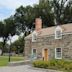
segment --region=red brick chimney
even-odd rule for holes
[[[40,18],[36,18],[35,21],[35,29],[36,31],[40,31],[42,28],[42,19]]]

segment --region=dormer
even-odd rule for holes
[[[61,26],[57,26],[55,30],[55,39],[62,39],[62,30]]]
[[[32,34],[32,42],[36,42],[37,40],[37,32],[35,30]]]

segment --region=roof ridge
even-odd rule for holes
[[[64,24],[58,26],[64,26],[72,24],[72,23],[67,23],[69,24]],[[57,26],[50,26],[52,27],[41,28],[43,29],[55,27]]]
[[[39,36],[42,36],[54,34],[54,31],[56,26],[52,26],[52,27],[43,28],[42,27],[41,32]],[[63,29],[64,34],[66,32],[72,32],[72,23],[69,23],[67,24],[60,25]],[[31,34],[25,37],[25,38],[29,38],[27,39],[31,38],[32,32]]]

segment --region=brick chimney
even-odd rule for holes
[[[40,18],[36,18],[35,21],[35,29],[36,31],[40,31],[42,28],[42,19]]]

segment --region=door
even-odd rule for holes
[[[44,49],[44,61],[48,61],[48,49]]]

